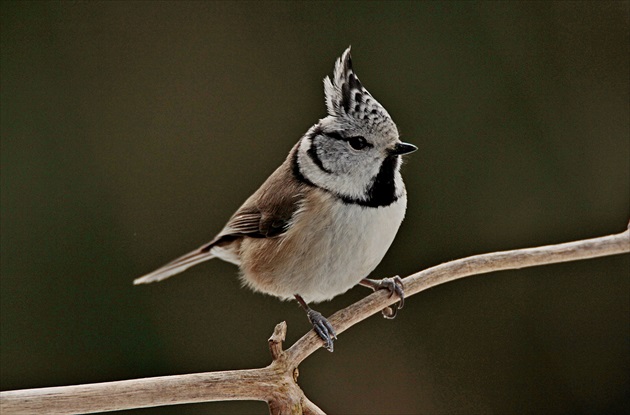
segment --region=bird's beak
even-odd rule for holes
[[[389,154],[392,155],[402,155],[414,152],[418,149],[415,145],[410,144],[401,142],[402,143],[397,143],[393,148],[389,149]]]

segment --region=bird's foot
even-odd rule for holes
[[[303,298],[299,295],[293,295],[300,305],[306,312],[308,318],[312,325],[314,330],[325,343],[324,347],[329,351],[333,353],[333,340],[336,340],[337,338],[334,328],[322,314],[310,308]]]
[[[390,297],[395,294],[399,297],[400,300],[395,308],[389,307],[382,310],[383,317],[389,319],[393,319],[396,317],[398,310],[402,309],[404,305],[405,294],[404,293],[404,286],[402,280],[398,275],[390,278],[384,278],[380,280],[376,280],[364,278],[360,283],[365,286],[372,288],[375,291],[381,289],[386,289],[390,291]]]
[[[335,331],[333,327],[323,315],[315,310],[309,309],[307,313],[308,318],[312,325],[314,330],[318,335],[325,343],[324,347],[330,352],[333,352],[333,340],[336,340],[337,338]]]

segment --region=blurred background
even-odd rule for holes
[[[322,79],[332,73],[334,60],[351,44],[355,68],[363,84],[388,109],[405,139],[421,149],[408,158],[403,171],[409,194],[409,210],[398,237],[373,277],[409,274],[446,261],[480,253],[550,244],[620,232],[626,228],[630,213],[629,2],[385,2],[381,3],[133,2],[72,2],[1,2],[1,230],[0,365],[2,390],[109,381],[152,376],[267,366],[270,361],[266,340],[278,322],[287,320],[289,345],[310,329],[299,306],[239,288],[236,266],[215,260],[159,284],[133,287],[132,280],[211,239],[236,209],[284,159],[290,148],[325,112]],[[630,409],[630,257],[626,255],[466,278],[413,296],[394,322],[375,316],[339,336],[333,355],[321,349],[300,365],[299,383],[311,400],[330,413],[398,414],[627,413]],[[133,414],[267,413],[264,402],[225,402],[136,410]],[[361,286],[316,308],[327,316],[370,293]]]

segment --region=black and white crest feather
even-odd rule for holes
[[[372,129],[383,130],[391,128],[394,124],[389,114],[379,102],[375,100],[372,96],[363,86],[353,69],[350,48],[349,46],[336,62],[332,81],[329,76],[324,79],[324,83],[326,99],[326,103],[329,115],[340,118],[349,118],[366,122]]]

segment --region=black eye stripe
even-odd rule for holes
[[[327,133],[322,133],[325,135],[329,137],[334,139],[339,140],[345,141],[347,139],[337,132],[329,132]]]
[[[342,136],[339,132],[333,131],[335,132],[322,132],[322,134],[330,138],[338,140],[350,142],[352,140],[362,139],[365,143],[363,147],[373,147],[373,145],[365,140],[365,138],[361,136],[357,136],[347,137]]]

